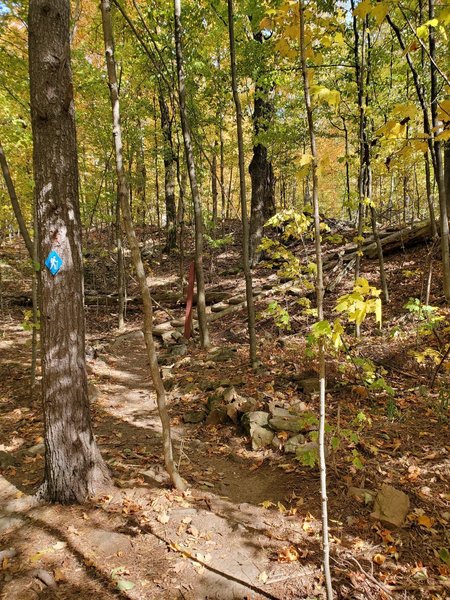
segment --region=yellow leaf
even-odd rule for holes
[[[264,584],[267,582],[268,578],[267,572],[263,571],[259,574],[258,579],[258,580]]]
[[[262,502],[261,505],[263,508],[268,509],[272,506],[275,506],[275,504],[269,500],[266,500]]]
[[[373,562],[379,565],[381,565],[386,561],[386,557],[384,555],[380,554],[375,554],[373,557]]]
[[[435,140],[440,141],[446,141],[450,139],[450,129],[447,129],[442,132],[438,134],[435,138]]]
[[[428,38],[429,33],[428,28],[426,25],[422,25],[418,27],[416,31],[418,38],[422,40],[427,40]]]
[[[353,15],[358,18],[363,19],[370,13],[372,9],[372,5],[370,1],[371,0],[364,0],[353,10]]]
[[[417,520],[418,524],[428,529],[432,528],[434,521],[429,517],[425,515],[420,515]]]
[[[440,102],[439,102],[437,114],[438,118],[443,121],[446,122],[450,121],[450,100],[444,100]]]
[[[411,102],[406,103],[396,104],[393,109],[393,115],[400,118],[404,118],[409,117],[410,119],[414,119],[418,112],[418,110],[415,104]]]
[[[334,38],[334,42],[340,46],[342,46],[341,47],[345,45],[345,40],[343,35],[341,32],[337,32]]]
[[[279,512],[282,513],[286,513],[287,511],[286,507],[280,502],[277,503],[277,504]]]
[[[382,3],[378,3],[372,8],[371,12],[375,19],[377,25],[381,25],[387,15],[389,11],[389,4],[386,2],[380,2]]]

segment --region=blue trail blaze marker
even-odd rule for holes
[[[53,276],[57,274],[61,267],[63,263],[62,259],[61,258],[57,253],[56,251],[51,251],[45,261],[45,264],[48,269]]]

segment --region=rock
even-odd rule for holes
[[[94,529],[89,533],[89,543],[90,549],[92,549],[94,553],[104,555],[109,557],[121,552],[127,555],[130,551],[132,544],[128,535],[114,532],[110,530]]]
[[[185,357],[179,361],[178,360],[177,367],[190,365],[192,361],[191,357],[187,356]]]
[[[269,420],[269,426],[276,431],[287,431],[297,433],[306,431],[310,431],[314,429],[310,419],[303,416],[291,415],[286,416],[274,417]]]
[[[177,341],[184,340],[184,336],[183,335],[179,330],[175,329],[172,333],[172,338]]]
[[[297,384],[298,388],[306,394],[311,394],[319,392],[319,378],[312,378],[298,379]]]
[[[214,425],[225,424],[228,420],[228,416],[225,408],[220,406],[213,409],[209,414],[206,419],[206,425]]]
[[[41,581],[47,586],[52,588],[56,588],[57,584],[52,574],[48,571],[44,569],[40,568],[41,569],[36,569],[32,571],[31,571],[30,575],[34,577],[35,577]]]
[[[163,365],[160,370],[161,372],[161,376],[164,382],[173,379],[173,366]]]
[[[259,425],[255,423],[251,425],[251,430],[252,450],[258,450],[271,444],[275,435],[274,432]]]
[[[236,305],[245,302],[246,299],[244,295],[240,296],[233,297],[228,300],[228,304],[232,305]]]
[[[209,395],[207,399],[207,403],[206,406],[208,411],[211,411],[218,407],[218,406],[222,404],[222,400],[223,396],[222,397],[221,388],[217,389],[215,393]]]
[[[283,440],[279,439],[275,434],[274,436],[271,444],[274,449],[278,451],[281,450],[282,446],[283,446],[282,441]]]
[[[246,398],[238,394],[233,386],[232,386],[225,390],[223,397],[224,401],[227,405],[226,410],[228,417],[236,424],[238,423],[240,414],[244,413],[248,413],[255,410],[257,402],[251,398]]]
[[[290,413],[293,414],[301,414],[308,410],[308,407],[306,403],[302,401],[299,401],[291,406],[290,409]]]
[[[300,446],[296,450],[296,458],[302,462],[306,459],[306,455],[311,454],[311,460],[308,459],[307,464],[313,463],[314,464],[312,459],[315,459],[318,463],[319,453],[319,447],[317,442],[309,442]]]
[[[284,449],[285,453],[289,453],[296,454],[298,447],[304,445],[306,441],[305,435],[301,434],[297,434],[287,440],[284,446]]]
[[[211,360],[215,362],[225,362],[232,359],[235,356],[236,348],[229,348],[225,347],[223,348],[215,349],[211,354]]]
[[[10,548],[0,551],[0,564],[5,558],[9,559],[15,557],[17,554],[17,552],[15,548]]]
[[[236,424],[239,422],[239,417],[241,414],[250,412],[255,410],[257,403],[253,398],[238,397],[235,401],[231,403],[226,407],[226,411],[229,418]]]
[[[163,483],[169,480],[169,476],[165,470],[157,466],[144,471],[138,471],[143,477],[146,482],[151,484],[158,483]]]
[[[38,454],[43,455],[45,451],[45,446],[44,442],[41,442],[31,447],[26,451],[27,453],[33,456],[40,455]]]
[[[229,306],[228,302],[223,302],[225,301],[218,303],[211,306],[211,311],[214,313],[220,312],[228,308]]]
[[[401,527],[409,511],[410,504],[409,497],[401,491],[389,485],[384,484],[380,489],[376,497],[374,507],[374,511],[371,515],[371,518],[378,520],[390,527]]]
[[[234,386],[230,386],[229,388],[225,390],[223,397],[223,398],[226,404],[230,403],[238,398],[239,396]]]
[[[205,420],[206,416],[206,415],[205,411],[190,411],[192,412],[185,413],[183,416],[183,420],[185,423],[196,424],[201,422]]]
[[[252,411],[244,414],[241,420],[242,423],[246,432],[251,434],[252,425],[257,425],[261,427],[267,426],[269,419],[269,413],[261,411]]]
[[[362,501],[366,504],[369,504],[373,502],[376,496],[376,492],[372,490],[350,486],[348,490],[348,495],[355,498],[360,501]]]
[[[171,351],[171,356],[178,357],[182,357],[186,355],[187,353],[187,346],[184,344],[181,344],[174,346]]]
[[[161,334],[161,338],[164,346],[170,346],[175,344],[176,340],[172,337],[173,330],[169,330],[171,331],[166,331],[162,333]]]
[[[270,404],[269,405],[269,410],[272,416],[272,418],[275,417],[290,417],[291,413],[286,409]]]

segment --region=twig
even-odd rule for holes
[[[348,562],[353,561],[359,569],[362,574],[370,581],[390,597],[392,597],[391,590],[379,581],[372,575],[366,571],[364,569],[361,565],[357,559],[350,555],[348,555],[345,560]],[[333,559],[337,564],[337,560]]]

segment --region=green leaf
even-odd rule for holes
[[[450,551],[446,548],[441,548],[439,552],[439,558],[445,563],[449,565],[450,565]]]

